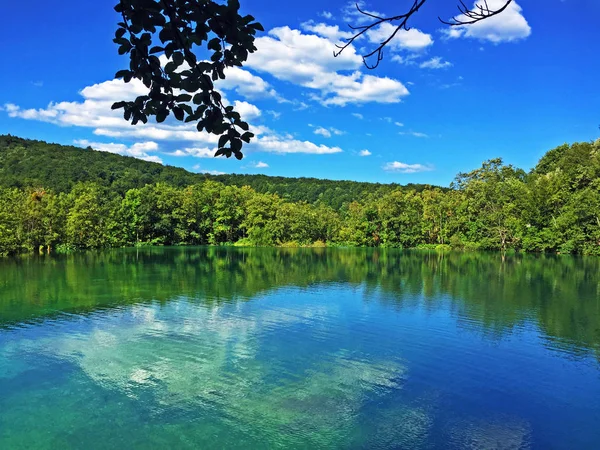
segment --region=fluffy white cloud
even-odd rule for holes
[[[345,105],[349,103],[396,103],[409,93],[405,86],[399,81],[389,78],[363,74],[358,70],[362,64],[362,60],[353,47],[349,47],[337,58],[331,57],[336,46],[327,39],[313,34],[304,34],[298,30],[293,30],[288,27],[280,27],[270,31],[268,36],[260,37],[255,40],[258,51],[250,56],[246,66],[256,71],[268,73],[277,78],[319,92],[311,97],[324,105]],[[352,71],[349,74],[338,73],[341,71]]]
[[[181,124],[177,122],[168,120],[159,124],[150,122],[133,126],[123,119],[121,110],[111,110],[112,104],[117,101],[132,99],[145,92],[144,87],[139,81],[135,80],[127,84],[119,80],[111,80],[84,88],[79,92],[85,99],[81,102],[68,102],[50,103],[46,108],[34,109],[23,109],[13,104],[7,104],[4,108],[10,117],[16,117],[25,119],[42,121],[64,126],[76,126],[93,128],[96,135],[118,138],[131,138],[170,141],[188,141],[213,145],[217,143],[218,136],[202,132],[198,132],[193,124]],[[236,101],[232,104],[245,120],[253,120],[261,115],[261,111],[254,105],[244,101]]]
[[[127,85],[119,80],[112,80],[84,88],[80,93],[85,99],[81,102],[70,102],[50,103],[47,108],[33,109],[23,109],[13,104],[6,104],[3,108],[11,117],[43,121],[62,126],[90,127],[96,135],[118,138],[174,142],[190,142],[196,144],[173,152],[171,156],[213,157],[219,137],[205,132],[198,132],[193,124],[182,124],[168,120],[159,124],[140,124],[133,126],[124,120],[120,111],[111,110],[111,105],[116,101],[133,98],[143,92],[140,83],[135,81]],[[315,144],[309,141],[300,141],[289,135],[279,136],[264,126],[252,126],[251,130],[257,136],[247,148],[252,150],[280,153],[295,153],[318,154],[337,153],[343,151],[338,147],[331,147]],[[129,147],[123,144],[112,145],[95,143],[99,149],[159,162],[160,158],[139,152],[140,148],[135,146]],[[255,105],[242,101],[235,101],[234,105],[247,120],[261,116],[260,110]]]
[[[494,43],[509,42],[520,40],[528,37],[531,33],[531,28],[522,13],[522,7],[513,1],[503,12],[497,15],[470,25],[452,27],[448,29],[442,30],[447,38],[454,38],[463,37],[472,38],[489,41]],[[487,4],[492,10],[501,8],[505,3],[505,0],[487,0]],[[474,9],[479,5],[483,5],[482,0],[479,0],[474,3]],[[456,16],[456,20],[466,19],[462,16]]]
[[[352,113],[352,117],[353,116],[361,120],[365,118],[364,117],[362,114],[358,113]]]
[[[326,11],[322,11],[319,15],[324,18],[327,19],[331,19],[333,18],[333,14],[330,12]]]
[[[261,112],[259,108],[254,105],[244,101],[240,101],[236,100],[233,104],[235,109],[241,116],[245,121],[251,121],[261,116]]]
[[[314,134],[320,135],[324,137],[329,138],[333,135],[341,135],[345,134],[345,132],[340,130],[333,127],[328,128],[322,127],[316,127],[314,131]],[[313,125],[308,125],[311,126]]]
[[[441,57],[434,57],[429,60],[422,62],[419,66],[420,68],[437,69],[441,69],[450,67],[453,64],[448,61],[443,61]]]
[[[408,30],[400,29],[387,45],[387,48],[392,51],[408,50],[413,51],[419,51],[431,46],[434,42],[433,38],[428,34],[421,31],[415,28],[411,28]],[[370,30],[366,33],[369,41],[374,44],[379,44],[389,38],[395,31],[397,27],[387,22],[385,22],[375,28]]]
[[[317,145],[309,141],[302,141],[295,139],[291,136],[287,135],[286,136],[266,135],[267,136],[258,137],[254,142],[250,144],[250,148],[257,148],[263,151],[282,154],[295,153],[320,154],[332,154],[342,152],[342,149],[338,147],[330,147],[323,145]]]
[[[314,134],[320,135],[327,138],[330,138],[332,134],[331,133],[328,129],[322,127],[318,127],[314,130]]]
[[[225,73],[226,77],[224,80],[218,80],[216,83],[217,88],[227,90],[232,90],[241,95],[249,99],[266,98],[272,98],[282,103],[286,101],[265,81],[260,77],[251,73],[248,71],[235,66],[226,69]]]
[[[369,150],[365,149],[359,152],[359,155],[364,157],[372,155],[372,154]]]
[[[311,32],[319,36],[326,38],[332,42],[337,43],[346,39],[350,39],[355,34],[350,31],[341,31],[338,25],[329,25],[322,23],[316,23],[313,21],[309,21],[301,24],[301,28],[306,31]]]
[[[255,168],[268,168],[269,166],[267,163],[260,161],[256,162],[254,162],[250,164],[250,167]]]
[[[139,96],[147,93],[147,89],[140,80],[134,79],[130,83],[126,83],[118,79],[115,79],[99,83],[86,87],[79,92],[81,96],[88,100],[105,101],[109,101],[113,102],[117,99],[124,100],[132,100]]]
[[[47,122],[62,126],[71,126],[86,127],[94,129],[94,134],[116,138],[130,138],[160,140],[182,140],[206,143],[216,143],[219,137],[206,133],[199,133],[192,124],[181,124],[169,120],[159,124],[150,122],[133,126],[122,118],[122,110],[112,110],[111,106],[116,101],[132,99],[145,92],[145,88],[141,82],[134,80],[127,84],[120,80],[110,80],[84,88],[80,92],[84,99],[80,102],[52,102],[46,108],[34,109],[23,109],[16,105],[10,104],[5,105],[5,109],[10,117]],[[260,115],[258,108],[246,102],[239,102],[237,106],[252,117]]]
[[[393,123],[395,124],[395,125],[399,127],[404,127],[404,124],[400,122],[397,121]]]
[[[81,140],[75,140],[74,143],[79,146],[84,147],[90,147],[95,150],[118,154],[125,156],[129,156],[148,161],[160,163],[162,164],[162,159],[155,155],[149,155],[148,152],[153,152],[158,151],[159,147],[157,143],[151,141],[135,143],[131,146],[126,146],[125,144],[117,143],[106,143],[92,142],[83,139]]]
[[[401,173],[414,173],[428,171],[434,170],[432,166],[418,164],[409,164],[396,161],[392,161],[394,162],[390,162],[383,166],[383,168],[385,171]]]

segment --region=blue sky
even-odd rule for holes
[[[437,21],[437,16],[452,17],[456,6],[452,0],[430,0],[411,23],[414,29],[397,37],[376,71],[361,67],[360,52],[374,47],[386,30],[376,30],[335,60],[331,54],[333,43],[346,36],[348,24],[360,20],[345,1],[276,2],[268,0],[241,0],[243,11],[254,15],[266,28],[256,41],[258,49],[242,70],[231,71],[221,88],[230,103],[236,104],[258,135],[242,161],[211,157],[215,145],[214,138],[186,129],[175,122],[134,128],[109,109],[112,102],[136,94],[138,87],[113,80],[114,73],[128,64],[127,58],[118,55],[112,39],[118,19],[113,10],[114,0],[48,2],[33,0],[2,5],[3,17],[22,19],[6,21],[0,31],[5,69],[0,72],[0,133],[61,143],[87,146],[179,166],[196,172],[255,173],[381,182],[449,184],[458,172],[478,168],[483,160],[501,156],[506,162],[529,170],[546,151],[565,142],[588,141],[599,137],[600,104],[598,44],[600,40],[600,2],[589,0],[520,0],[502,15],[468,28],[451,30]],[[366,9],[388,15],[396,14],[410,2],[376,0],[362,4]],[[23,30],[24,17],[31,28]],[[488,0],[490,6],[502,0]]]

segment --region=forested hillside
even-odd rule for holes
[[[273,193],[292,202],[304,201],[310,203],[320,202],[337,209],[352,201],[364,199],[369,195],[382,195],[400,187],[396,184],[383,184],[325,180],[310,178],[291,178],[260,175],[213,175],[191,173],[183,169],[114,154],[76,147],[53,144],[11,136],[0,135],[0,186],[21,188],[33,186],[43,186],[56,192],[69,192],[77,182],[92,182],[123,195],[130,189],[143,187],[148,184],[165,183],[175,187],[182,187],[209,180],[240,187],[249,186],[259,193]],[[422,190],[428,187],[424,185],[407,185],[406,189]]]
[[[43,249],[60,251],[138,245],[213,245],[228,244],[269,246],[327,245],[508,250],[589,254],[600,255],[600,141],[561,146],[548,152],[530,173],[504,164],[501,159],[487,160],[479,169],[457,175],[451,190],[430,187],[419,190],[365,183],[314,181],[327,188],[321,194],[309,189],[313,180],[232,176],[223,178],[229,185],[178,169],[109,154],[4,137],[0,149],[0,199],[0,254],[12,254]],[[344,197],[343,186],[348,186],[354,197]],[[274,185],[283,191],[283,196],[270,192]],[[293,201],[294,197],[309,201]]]

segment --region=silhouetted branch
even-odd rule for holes
[[[427,0],[415,0],[409,11],[403,14],[387,18],[375,15],[362,10],[357,3],[356,6],[358,12],[368,17],[375,19],[373,23],[363,26],[353,26],[349,25],[352,30],[359,30],[354,36],[346,40],[344,45],[335,45],[340,50],[334,53],[334,57],[338,56],[357,39],[370,30],[384,23],[400,22],[388,38],[381,42],[377,48],[371,52],[362,56],[363,62],[368,69],[375,69],[383,58],[383,49],[396,35],[402,29],[408,31],[410,28],[406,25],[411,16],[416,13]],[[376,54],[376,62],[370,66],[367,60]]]
[[[489,18],[501,13],[514,1],[512,0],[506,0],[504,5],[500,8],[495,10],[489,8],[487,0],[483,0],[483,4],[476,4],[473,9],[468,9],[462,0],[461,0],[458,9],[461,15],[467,17],[468,20],[460,20],[455,17],[447,21],[438,18],[441,22],[447,25],[453,26],[470,25]]]
[[[401,30],[409,31],[408,21],[411,17],[420,10],[427,0],[414,0],[413,4],[407,12],[402,14],[391,17],[382,17],[372,13],[362,10],[357,2],[356,8],[359,13],[374,20],[371,24],[357,26],[349,25],[349,28],[357,32],[350,38],[346,39],[345,44],[341,45],[335,44],[339,51],[334,51],[334,57],[338,56],[358,39],[370,31],[384,23],[394,24],[398,22],[393,32],[372,51],[362,56],[363,62],[368,69],[375,69],[383,58],[383,49],[397,34]],[[461,15],[466,17],[466,20],[460,20],[455,17],[449,21],[445,21],[438,17],[441,22],[447,25],[454,26],[469,25],[494,16],[503,12],[514,0],[506,0],[504,5],[498,9],[490,9],[486,0],[482,0],[484,3],[477,3],[473,9],[469,9],[462,0],[459,1],[458,9]],[[375,56],[375,63],[370,65],[368,60]]]

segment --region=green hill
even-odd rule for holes
[[[9,135],[0,135],[0,186],[20,188],[42,186],[58,192],[69,192],[77,182],[91,181],[108,188],[122,195],[130,189],[162,182],[178,187],[182,187],[210,180],[218,181],[226,185],[249,186],[259,193],[275,193],[287,200],[294,202],[303,201],[313,204],[319,202],[337,209],[354,200],[360,201],[372,195],[382,196],[402,186],[395,184],[384,184],[348,181],[338,181],[309,178],[297,178],[275,177],[263,175],[220,175],[216,176],[192,173],[180,168],[144,161],[130,157],[71,146],[67,146],[20,138]],[[411,184],[402,188],[409,190],[421,191],[430,186]]]

